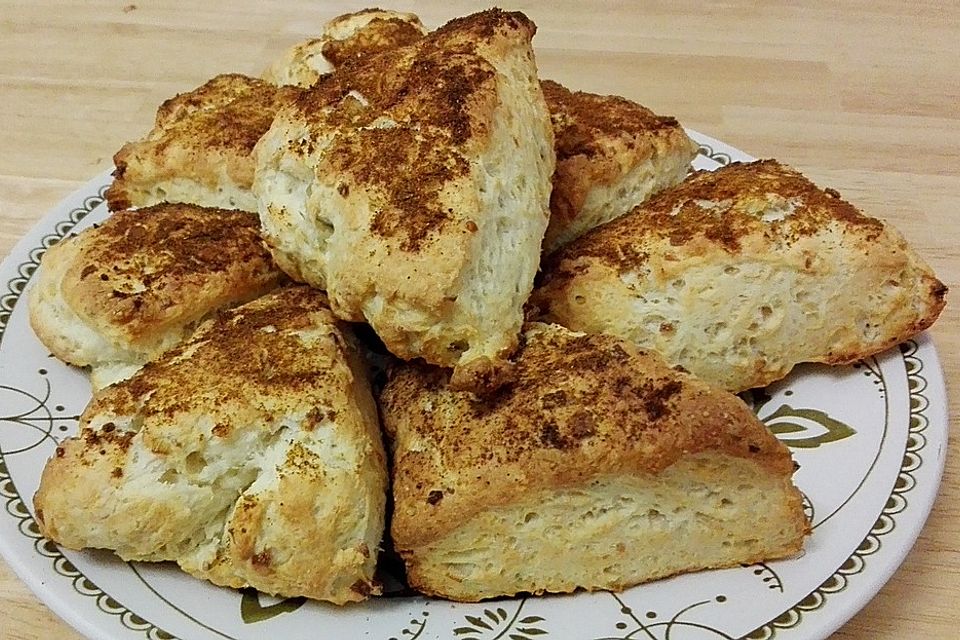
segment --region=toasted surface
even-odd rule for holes
[[[485,400],[448,388],[448,373],[421,365],[406,365],[394,370],[380,401],[384,427],[393,440],[394,546],[406,560],[410,584],[426,592],[463,601],[518,593],[623,587],[674,573],[788,555],[798,551],[807,528],[799,493],[791,483],[793,465],[790,454],[739,399],[667,366],[657,355],[637,351],[630,343],[609,336],[576,334],[555,325],[528,324],[516,363],[516,381]]]
[[[544,253],[550,253],[592,228],[627,212],[653,194],[684,179],[699,148],[687,135],[675,118],[658,115],[638,104],[621,97],[574,92],[553,81],[543,79],[542,84],[556,138],[557,165],[553,180],[550,223],[543,244]]]
[[[264,79],[277,85],[294,85],[306,88],[315,84],[321,75],[328,73],[347,61],[412,43],[420,39],[427,31],[415,14],[379,9],[366,9],[336,17],[325,25],[319,37],[296,44],[281,55],[263,75]]]
[[[225,74],[216,77],[194,90],[171,98],[159,107],[154,128],[141,140],[127,143],[114,155],[115,181],[106,193],[109,209],[114,210],[146,206],[162,202],[183,202],[206,206],[257,211],[256,202],[250,192],[254,169],[251,153],[258,139],[267,131],[279,106],[297,94],[297,88],[277,87],[265,81],[236,74]]]
[[[246,212],[207,208],[183,204],[162,204],[134,211],[118,211],[101,224],[64,239],[46,251],[29,300],[31,324],[39,338],[55,356],[71,364],[92,367],[94,387],[101,387],[131,372],[189,334],[200,320],[223,307],[248,301],[277,286],[283,277],[260,238],[258,217]]]
[[[943,308],[947,289],[894,229],[856,209],[832,190],[821,190],[794,170],[770,159],[697,173],[678,186],[659,194],[627,215],[595,229],[559,251],[544,266],[543,283],[530,299],[545,319],[580,331],[608,333],[626,338],[713,383],[733,391],[762,386],[781,378],[800,362],[845,363],[878,353],[931,326]]]
[[[421,357],[437,364],[456,367],[455,380],[464,386],[495,384],[517,342],[524,304],[538,265],[540,243],[547,223],[550,182],[554,161],[552,131],[539,85],[530,42],[536,27],[523,15],[492,10],[451,22],[414,44],[350,62],[322,80],[281,113],[256,148],[257,168],[254,190],[259,198],[265,236],[279,265],[294,278],[327,290],[333,311],[343,319],[369,322],[393,354],[405,359]]]
[[[283,288],[204,323],[191,338],[130,378],[98,394],[81,416],[81,435],[64,441],[46,467],[34,500],[43,534],[68,548],[107,548],[130,560],[175,561],[187,572],[227,587],[251,586],[263,592],[287,596],[303,596],[340,603],[360,600],[377,591],[373,573],[384,524],[386,467],[376,414],[362,359],[347,328],[331,316],[322,293],[300,286]]]

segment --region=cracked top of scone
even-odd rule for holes
[[[662,192],[636,208],[630,213],[593,230],[553,255],[545,269],[582,257],[595,257],[615,268],[630,270],[642,265],[648,257],[643,248],[646,243],[665,241],[687,252],[696,252],[698,247],[709,245],[731,253],[739,252],[743,241],[763,238],[787,248],[802,237],[813,235],[835,225],[867,242],[875,240],[886,229],[882,221],[864,214],[833,190],[819,188],[797,171],[774,160],[762,160],[749,163],[734,163],[713,171],[699,171],[677,186]]]
[[[662,116],[639,104],[618,96],[600,95],[571,90],[551,80],[542,80],[541,84],[550,112],[556,138],[556,149],[558,163],[577,155],[589,157],[608,155],[616,151],[610,145],[618,141],[626,148],[635,152],[639,149],[646,150],[646,155],[652,155],[660,147],[688,144],[688,139],[678,121],[673,116]],[[643,156],[631,158],[633,162],[642,162]]]
[[[259,219],[247,212],[207,208],[184,204],[162,204],[138,210],[116,212],[104,223],[67,243],[80,243],[62,282],[63,295],[70,307],[85,320],[123,334],[133,342],[150,337],[173,325],[188,322],[229,301],[244,301],[275,285],[282,278],[259,234]]]
[[[492,33],[498,30],[521,30],[532,38],[536,27],[523,15],[492,10],[449,23],[415,45],[387,51],[358,62],[347,59],[336,73],[325,77],[296,100],[283,117],[305,122],[318,137],[336,126],[340,133],[327,155],[330,171],[348,175],[353,182],[375,190],[382,203],[369,226],[372,233],[385,238],[396,238],[401,251],[417,252],[433,233],[458,218],[444,191],[469,173],[468,155],[477,153],[487,137],[487,120],[497,99],[496,69],[485,59],[483,48],[493,46]],[[312,140],[292,141],[290,151],[306,157],[314,152]],[[398,171],[398,167],[415,167],[415,176]],[[345,182],[340,190],[350,190]]]
[[[158,109],[154,127],[144,139],[127,143],[114,156],[116,181],[106,193],[109,209],[115,210],[142,205],[139,193],[152,189],[159,183],[174,180],[189,180],[210,189],[228,181],[248,190],[253,179],[254,165],[250,155],[258,140],[268,130],[279,107],[293,97],[300,90],[294,87],[278,87],[266,81],[237,74],[223,74],[215,77],[200,87],[167,100]]]
[[[263,75],[264,79],[274,83],[307,87],[312,86],[322,75],[330,72],[345,62],[368,56],[383,51],[411,44],[422,38],[426,31],[416,14],[379,9],[365,9],[360,11],[337,16],[324,25],[319,36],[299,43],[284,52]]]

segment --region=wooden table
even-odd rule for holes
[[[960,228],[955,226],[960,198],[960,61],[960,3],[891,0],[856,3],[818,2],[630,3],[544,2],[516,2],[540,26],[535,42],[542,75],[585,90],[625,95],[757,156],[779,158],[900,228],[952,289],[960,284]],[[122,0],[77,3],[3,0],[0,9],[0,253],[6,254],[14,242],[60,199],[111,165],[111,157],[124,141],[141,136],[151,124],[157,104],[226,70],[257,75],[285,46],[315,33],[325,19],[361,8],[368,2],[157,2]],[[946,639],[960,636],[960,461],[952,442],[941,492],[921,538],[886,588],[835,636],[844,639],[919,638]],[[0,561],[0,637],[7,639],[72,639],[80,637],[55,616]],[[954,299],[933,331],[952,396],[960,390],[960,330]],[[430,1],[396,7],[418,12],[429,27],[483,5]]]

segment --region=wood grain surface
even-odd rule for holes
[[[758,157],[777,157],[899,228],[955,292],[960,290],[960,230],[955,225],[960,204],[960,57],[960,3],[891,0],[864,2],[524,2],[504,6],[525,11],[540,27],[535,42],[541,74],[582,90],[624,95]],[[3,0],[0,7],[0,253],[6,256],[15,241],[60,200],[111,164],[111,156],[125,141],[139,137],[150,127],[157,104],[174,94],[193,88],[219,72],[233,71],[256,75],[286,46],[315,34],[321,23],[337,14],[362,8],[369,2],[247,1],[173,2]],[[834,636],[846,640],[920,638],[935,640],[960,638],[960,461],[951,442],[941,491],[921,538],[887,586]],[[81,637],[57,617],[0,560],[0,639],[75,639]],[[960,390],[960,334],[954,292],[943,316],[931,332],[939,351],[951,398]],[[429,27],[487,5],[431,1],[391,5],[418,13]],[[949,420],[958,417],[955,402]]]

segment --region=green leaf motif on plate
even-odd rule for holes
[[[495,609],[484,609],[482,616],[470,615],[465,615],[464,619],[469,626],[460,626],[453,629],[453,634],[466,640],[484,638],[508,638],[512,640],[532,640],[549,635],[547,631],[541,628],[539,623],[543,622],[544,618],[534,615],[519,617],[526,600],[524,599],[511,617],[502,606]]]
[[[241,618],[246,625],[265,621],[282,614],[295,611],[303,605],[306,599],[302,597],[288,598],[267,606],[260,605],[259,594],[255,589],[242,589],[241,610]]]
[[[830,417],[827,413],[819,410],[804,408],[797,409],[787,404],[783,404],[774,412],[762,418],[767,427],[789,447],[802,448],[815,448],[821,445],[842,440],[856,434],[855,430],[848,425]]]

